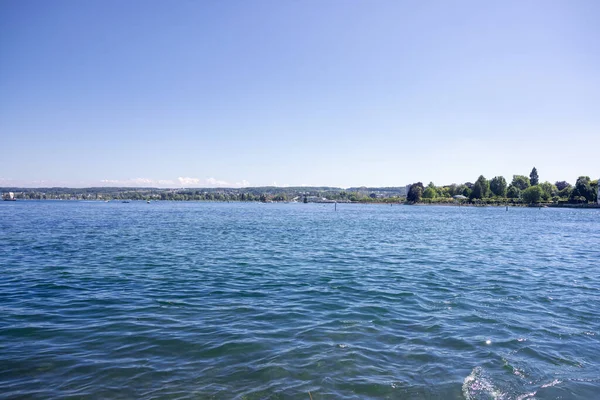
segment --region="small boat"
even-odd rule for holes
[[[130,201],[128,200],[123,200],[122,203],[130,203]]]
[[[150,204],[150,200],[147,200],[147,204]]]
[[[9,192],[9,193],[3,196],[3,200],[6,201],[16,201],[16,199],[13,192]]]

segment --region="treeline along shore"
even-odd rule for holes
[[[425,187],[421,181],[408,186],[406,202],[410,204],[423,203],[427,204],[446,203],[453,201],[463,204],[490,205],[544,205],[569,206],[598,205],[598,180],[592,180],[587,176],[579,176],[574,184],[565,181],[549,182],[540,182],[538,170],[534,167],[528,176],[514,174],[510,183],[502,176],[496,176],[489,180],[482,175],[473,183],[469,182],[442,186],[436,186],[432,181]]]
[[[218,188],[181,188],[173,189],[155,188],[111,187],[69,188],[56,187],[50,188],[32,188],[4,187],[0,189],[6,200],[12,194],[11,198],[18,200],[95,200],[99,201],[122,200],[166,201],[227,201],[260,202],[300,202],[305,203],[318,202],[378,203],[433,204],[490,205],[513,205],[517,206],[538,205],[569,206],[587,206],[598,205],[598,180],[592,180],[586,176],[580,176],[573,184],[563,181],[553,183],[540,181],[535,166],[529,175],[513,175],[510,183],[502,176],[497,176],[489,180],[482,175],[473,183],[469,182],[439,186],[431,182],[426,186],[421,182],[399,187],[354,187],[345,189],[334,187],[276,187]]]

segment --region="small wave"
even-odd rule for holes
[[[527,399],[534,398],[537,392],[534,391],[534,392],[527,393],[519,396],[515,399],[518,400],[523,400]]]
[[[561,383],[563,382],[561,381],[557,379],[556,379],[551,382],[543,385],[541,387],[543,388],[552,387]]]
[[[464,397],[468,400],[489,399],[500,400],[505,398],[505,394],[494,386],[494,385],[489,378],[485,376],[483,369],[480,367],[475,367],[470,374],[465,378],[462,389]]]

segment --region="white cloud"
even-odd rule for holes
[[[207,178],[203,180],[199,178],[183,177],[179,177],[178,180],[181,186],[194,187],[247,187],[250,183],[246,180],[239,181],[234,183],[212,177]]]
[[[132,179],[132,182],[137,185],[149,185],[154,184],[154,181],[150,179],[144,178],[134,178],[136,179]]]
[[[189,177],[178,177],[177,180],[164,179],[156,180],[145,178],[134,178],[121,180],[119,179],[103,179],[99,182],[104,186],[125,186],[160,187],[242,187],[247,187],[250,183],[245,180],[233,183],[211,177],[204,179]]]
[[[186,177],[179,177],[178,180],[180,184],[184,186],[197,185],[200,183],[200,179],[196,178]]]
[[[154,180],[147,178],[133,178],[124,180],[112,179],[102,179],[100,182],[103,184],[117,185],[128,186],[151,186],[157,184]]]
[[[215,178],[210,177],[212,178],[207,178],[205,182],[206,184],[216,186],[218,187],[223,186],[231,186],[230,182],[215,179]]]
[[[273,186],[277,187],[281,187],[286,188],[284,187],[289,187],[290,185],[286,183],[286,184],[281,185],[276,182],[278,181],[274,181],[272,185]]]

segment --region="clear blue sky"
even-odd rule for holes
[[[7,0],[0,2],[0,185],[61,186],[139,185],[180,187],[231,185],[263,185],[398,186],[417,181],[445,184],[475,180],[479,176],[527,174],[536,165],[542,180],[574,182],[579,174],[600,177],[600,1],[476,1],[290,0],[258,1]]]

